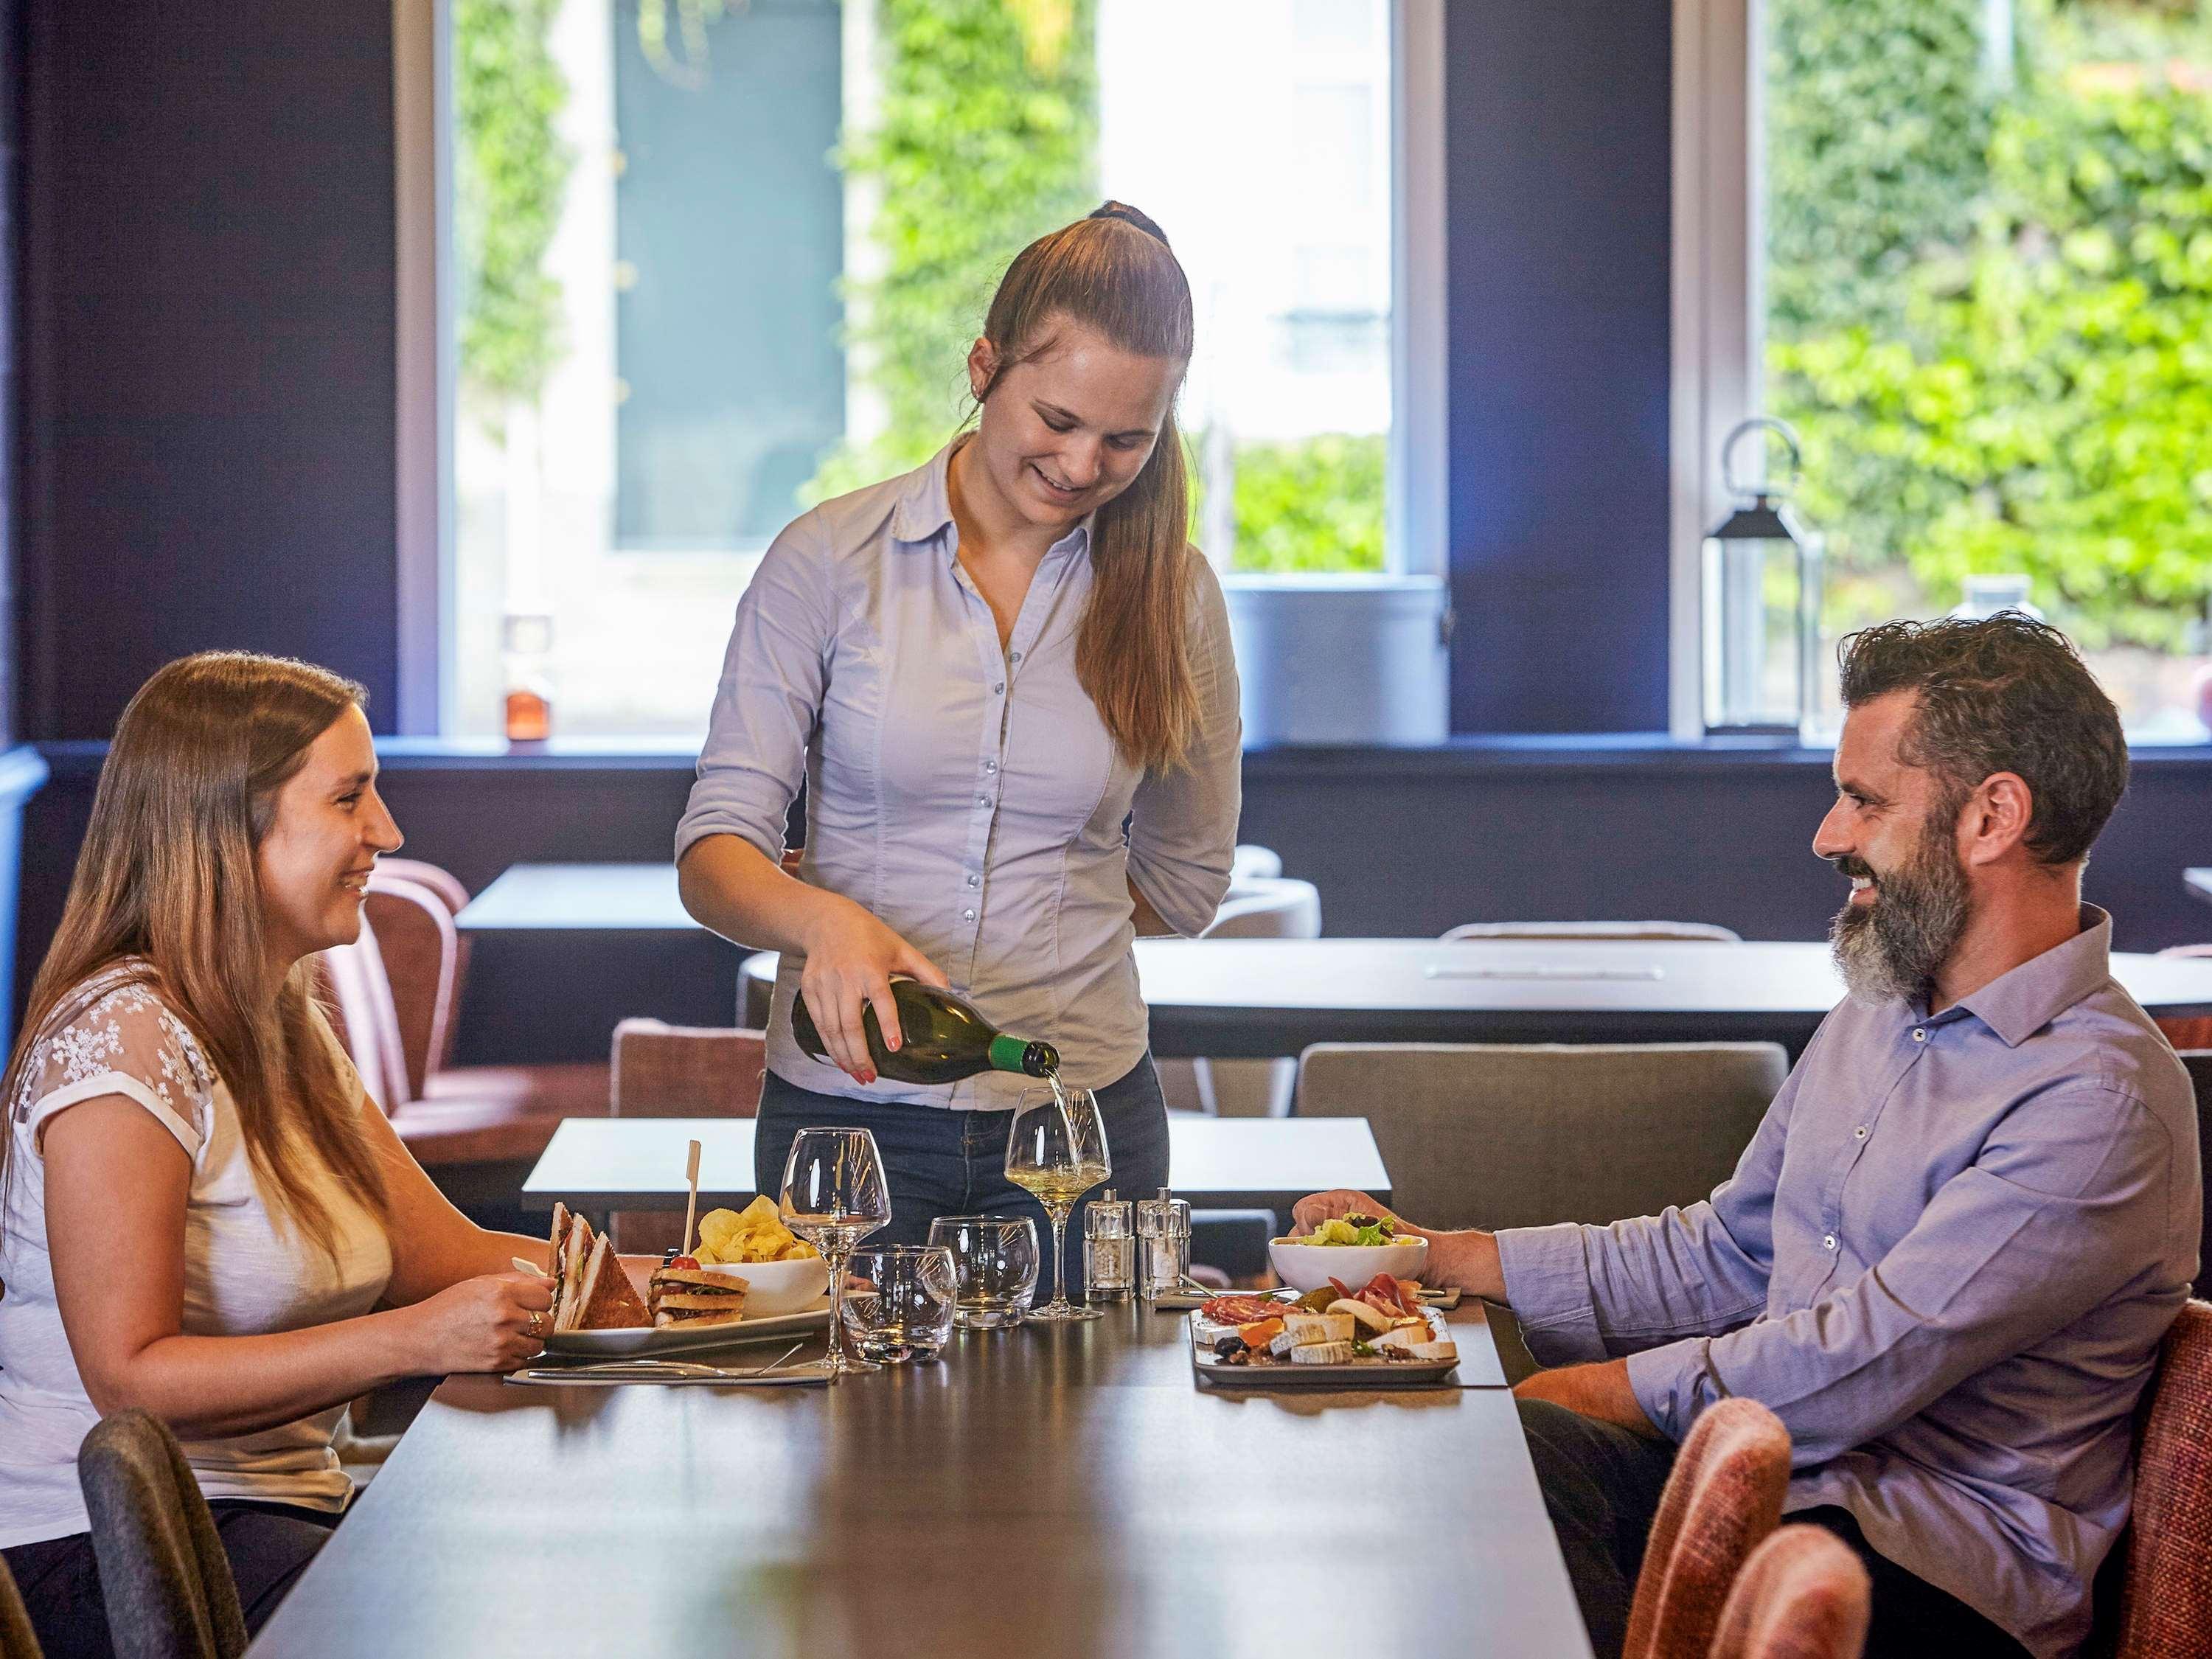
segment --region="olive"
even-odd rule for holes
[[[1224,1360],[1246,1351],[1247,1346],[1240,1335],[1231,1334],[1220,1337],[1215,1343],[1215,1352],[1218,1358]]]

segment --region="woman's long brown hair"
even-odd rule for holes
[[[1200,703],[1186,635],[1190,594],[1189,494],[1185,453],[1171,402],[1151,456],[1135,479],[1095,514],[1089,550],[1095,577],[1077,641],[1077,675],[1119,749],[1135,765],[1160,771],[1182,763],[1199,721]],[[1007,368],[1050,349],[1059,321],[1091,327],[1121,350],[1187,364],[1194,345],[1193,305],[1186,276],[1157,225],[1135,210],[1111,202],[1094,214],[1036,240],[1016,257],[1000,284],[985,319],[984,334],[998,352],[997,366],[979,401],[986,401]]]
[[[256,1171],[303,1234],[328,1253],[335,1250],[334,1221],[310,1185],[316,1160],[382,1220],[389,1218],[385,1177],[344,1084],[328,1024],[312,993],[313,958],[296,963],[270,1004],[257,854],[274,820],[278,790],[301,767],[314,740],[367,695],[358,684],[309,664],[244,653],[210,652],[173,661],[149,678],[125,711],[108,750],[62,921],[30,992],[21,1036],[0,1085],[0,1117],[11,1109],[38,1039],[77,1010],[74,993],[88,977],[129,957],[145,961],[144,979],[184,1021],[228,1090]],[[0,1136],[0,1195],[4,1194],[13,1134]]]

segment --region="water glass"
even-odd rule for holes
[[[952,1252],[947,1246],[932,1245],[891,1245],[855,1252],[850,1260],[842,1309],[845,1332],[865,1359],[889,1364],[935,1358],[949,1338],[953,1324],[957,1288]]]
[[[1018,1324],[1033,1300],[1041,1263],[1037,1231],[1032,1218],[974,1215],[939,1217],[931,1223],[930,1243],[946,1247],[951,1253],[957,1282],[955,1322],[963,1329],[994,1329]]]

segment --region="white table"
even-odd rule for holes
[[[754,1121],[749,1119],[635,1118],[564,1120],[521,1188],[528,1207],[549,1209],[556,1199],[582,1210],[684,1208],[688,1140],[702,1142],[700,1198],[702,1205],[739,1206],[754,1197]],[[1271,1208],[1285,1216],[1298,1197],[1340,1185],[1364,1190],[1388,1202],[1391,1182],[1365,1119],[1216,1119],[1174,1115],[1170,1117],[1170,1164],[1176,1194],[1200,1208]]]

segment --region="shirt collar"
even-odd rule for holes
[[[2059,1015],[2110,981],[2111,916],[2097,906],[2084,904],[2080,908],[2081,930],[2075,936],[2008,971],[1960,1000],[1958,1007],[1976,1016],[2009,1048],[2015,1048]]]
[[[897,498],[889,528],[891,538],[902,545],[920,547],[933,544],[953,521],[949,494],[948,471],[951,454],[969,434],[963,434],[950,441],[928,462],[908,476]],[[1085,515],[1068,532],[1054,543],[1048,556],[1086,553],[1096,512]]]

